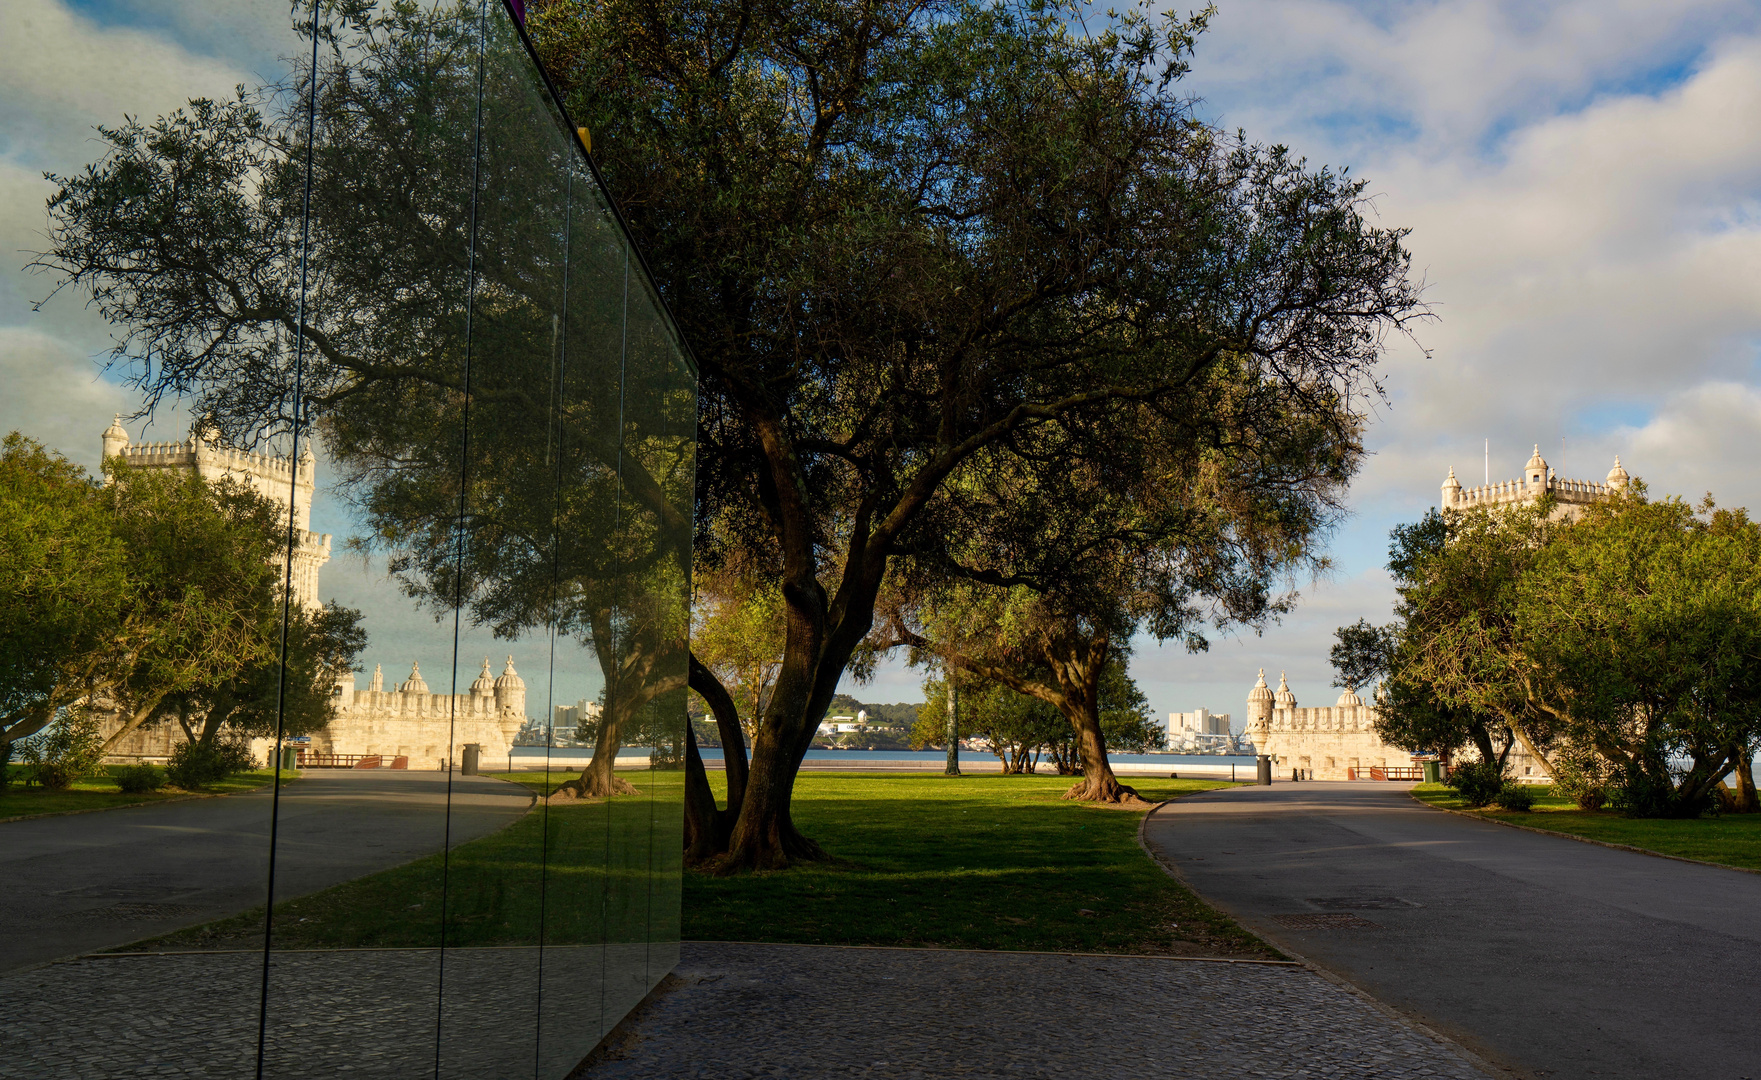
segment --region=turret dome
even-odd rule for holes
[[[123,455],[129,444],[129,436],[120,423],[120,414],[116,414],[111,425],[102,434],[102,456],[106,459]]]
[[[470,692],[474,694],[492,694],[496,684],[491,674],[489,660],[485,656],[480,673],[470,687]]]
[[[430,690],[421,675],[418,662],[413,662],[410,678],[399,687],[400,692],[425,694]]]
[[[1264,702],[1270,704],[1273,700],[1273,693],[1266,683],[1263,667],[1259,673],[1259,677],[1255,686],[1250,692],[1248,699],[1249,704]]]
[[[1336,703],[1336,707],[1358,707],[1364,704],[1362,700],[1355,692],[1354,688],[1347,687],[1341,695]]]
[[[1525,467],[1528,471],[1541,470],[1545,470],[1547,466],[1545,461],[1540,454],[1538,444],[1536,444],[1532,455]]]
[[[516,672],[513,664],[511,655],[509,655],[503,672],[500,677],[496,679],[494,685],[497,690],[506,690],[515,689],[524,691],[525,687],[523,680]],[[487,671],[487,663],[484,670]]]
[[[1281,709],[1296,708],[1297,700],[1293,692],[1289,689],[1285,673],[1281,672],[1280,685],[1274,696],[1275,705]]]
[[[1451,466],[1448,471],[1448,475],[1441,487],[1445,490],[1459,491],[1461,486]]]
[[[1607,474],[1606,483],[1610,488],[1624,488],[1630,479],[1629,475],[1622,466],[1618,455],[1616,455],[1613,469]]]

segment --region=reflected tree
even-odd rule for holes
[[[190,105],[161,119],[100,129],[108,153],[80,174],[60,177],[50,205],[53,247],[33,264],[88,295],[120,332],[113,356],[153,407],[168,396],[186,399],[230,441],[243,446],[303,428],[322,440],[365,527],[359,546],[384,555],[407,593],[443,619],[456,610],[505,638],[553,632],[577,636],[596,651],[607,692],[606,714],[593,760],[564,798],[629,790],[611,771],[622,736],[647,705],[684,684],[695,400],[693,383],[663,322],[631,313],[654,302],[632,278],[622,234],[547,105],[510,27],[479,5],[349,4],[329,8],[317,73]]]

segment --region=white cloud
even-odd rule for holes
[[[1300,697],[1318,702],[1331,677],[1326,658],[1333,628],[1361,615],[1385,621],[1392,593],[1380,572],[1388,526],[1423,514],[1451,464],[1466,483],[1480,480],[1482,439],[1492,440],[1492,479],[1515,477],[1534,443],[1573,478],[1601,479],[1617,454],[1659,494],[1713,491],[1726,506],[1761,504],[1751,462],[1761,447],[1761,291],[1761,9],[1751,3],[1573,0],[1557,3],[1445,2],[1350,5],[1312,0],[1241,0],[1224,5],[1188,82],[1206,115],[1370,179],[1382,223],[1412,227],[1410,242],[1439,319],[1418,332],[1431,357],[1398,343],[1384,365],[1390,400],[1366,435],[1373,453],[1352,495],[1360,516],[1334,549],[1348,577],[1313,590],[1302,611],[1249,647],[1221,645],[1202,658],[1143,651],[1135,667],[1140,682],[1187,695],[1167,708],[1233,708],[1260,665],[1288,667]]]

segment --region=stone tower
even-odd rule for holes
[[[1624,489],[1631,479],[1622,467],[1617,455],[1614,467],[1603,482],[1558,478],[1541,455],[1537,443],[1521,478],[1465,488],[1460,483],[1451,467],[1440,489],[1440,508],[1445,511],[1533,503],[1545,495],[1551,495],[1557,504],[1552,516],[1556,519],[1574,520],[1581,515],[1585,506]]]
[[[331,558],[331,535],[309,532],[311,502],[314,491],[315,459],[308,444],[296,463],[283,456],[239,450],[215,442],[211,432],[195,424],[187,441],[132,443],[118,416],[101,435],[104,459],[119,458],[132,468],[190,471],[213,483],[226,476],[249,487],[281,508],[284,522],[291,507],[293,538],[292,594],[295,600],[310,611],[319,608],[319,569]]]

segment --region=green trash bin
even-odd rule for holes
[[[1442,778],[1441,765],[1440,761],[1424,761],[1422,765],[1423,778],[1425,783],[1441,783]]]
[[[283,746],[281,750],[281,758],[280,769],[286,773],[297,769],[298,748],[291,746]]]

